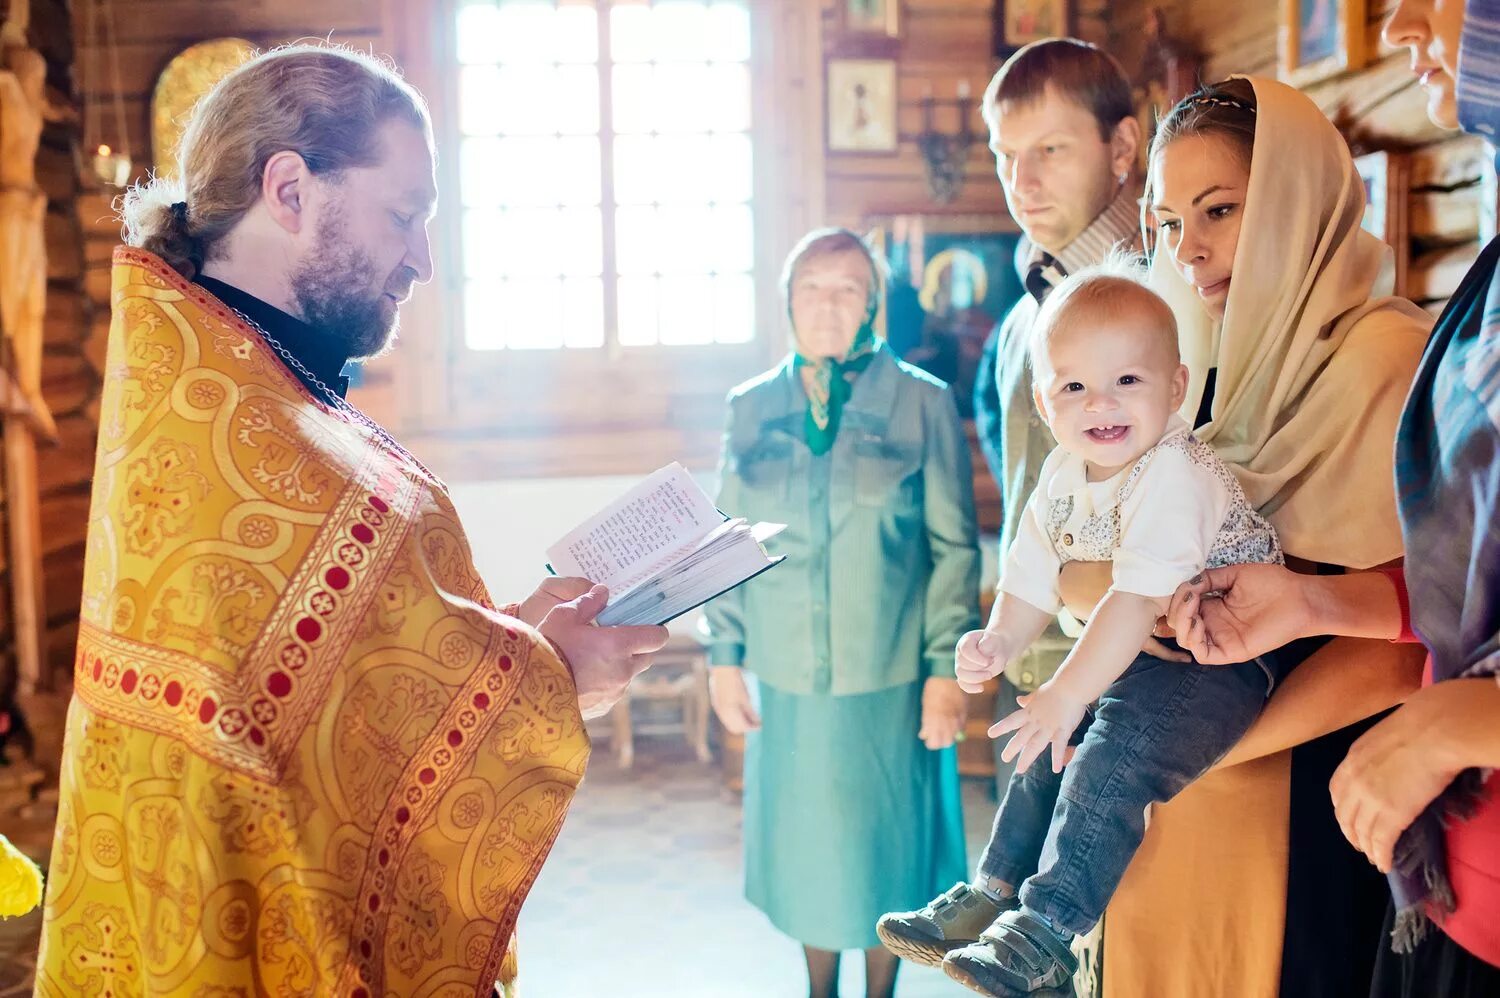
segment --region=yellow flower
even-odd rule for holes
[[[0,918],[18,916],[28,913],[39,904],[42,898],[42,872],[36,864],[12,845],[4,835],[0,835]]]

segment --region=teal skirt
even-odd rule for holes
[[[746,896],[781,931],[806,946],[836,951],[877,947],[876,921],[885,912],[915,909],[967,876],[960,795],[955,750],[929,751],[918,738],[922,681],[870,693],[845,696],[789,694],[759,683],[760,730],[747,737],[744,776],[744,825]]]

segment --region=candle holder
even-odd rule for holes
[[[975,102],[969,95],[967,86],[961,86],[957,97],[950,99],[938,99],[928,93],[920,100],[923,111],[923,129],[916,137],[916,143],[924,162],[929,191],[938,204],[947,204],[956,199],[963,186],[966,162],[972,145],[977,136],[970,124]],[[951,106],[957,109],[959,122],[957,131],[950,134],[938,130],[935,123],[935,109],[940,106]]]

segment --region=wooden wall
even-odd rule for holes
[[[993,55],[993,0],[905,0],[902,7],[901,39],[897,53],[900,146],[895,154],[827,153],[824,161],[825,212],[828,223],[858,227],[870,216],[909,213],[1006,214],[1004,198],[977,104],[1000,61]],[[977,138],[969,153],[962,192],[951,204],[939,205],[930,196],[915,138],[922,128],[921,98],[928,93],[940,100],[953,99],[965,80],[976,103],[970,125]],[[1074,34],[1105,46],[1109,35],[1108,0],[1082,0],[1074,4]],[[850,43],[839,31],[838,0],[823,0],[821,22],[825,58],[851,52]],[[938,108],[935,127],[950,134],[958,129],[957,110],[951,107]]]
[[[1368,65],[1362,70],[1307,88],[1307,92],[1340,127],[1357,153],[1385,149],[1406,151],[1410,158],[1411,190],[1409,202],[1411,264],[1405,293],[1435,312],[1441,308],[1478,252],[1480,174],[1487,152],[1480,140],[1439,130],[1425,115],[1425,96],[1409,72],[1406,52],[1393,52],[1379,41],[1380,28],[1395,6],[1395,0],[1370,0],[1367,28]],[[1170,34],[1188,39],[1205,55],[1204,80],[1217,80],[1234,73],[1275,76],[1279,1],[1243,2],[1187,0],[1118,0],[1110,9],[1110,41],[1129,71],[1139,66],[1146,21],[1153,6],[1165,11]]]
[[[48,298],[44,332],[43,394],[60,432],[59,446],[39,446],[37,456],[39,483],[47,659],[54,674],[72,664],[82,577],[83,548],[95,434],[95,408],[100,378],[84,352],[89,309],[82,287],[84,268],[82,238],[75,213],[79,185],[73,165],[77,123],[63,121],[46,125],[38,154],[37,177],[50,202],[45,222],[48,259]],[[30,42],[48,61],[48,99],[54,106],[65,107],[72,102],[73,39],[66,0],[31,0]],[[4,592],[0,604],[0,635],[9,669],[15,665],[8,549],[0,545]],[[8,692],[0,682],[0,702]]]

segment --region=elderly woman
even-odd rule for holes
[[[978,552],[968,449],[953,398],[945,385],[898,361],[872,328],[882,290],[878,265],[861,240],[848,230],[811,232],[792,250],[782,275],[795,340],[793,353],[775,368],[732,391],[722,454],[720,506],[732,514],[789,525],[776,543],[787,564],[709,604],[712,706],[729,732],[746,732],[744,829],[747,897],[782,931],[804,945],[813,998],[836,995],[840,952],[864,949],[868,996],[893,995],[898,961],[879,946],[874,924],[881,913],[920,903],[963,874],[965,863],[954,747],[966,709],[954,677],[953,650],[961,634],[977,625]],[[744,677],[747,668],[757,676],[758,708]]]

